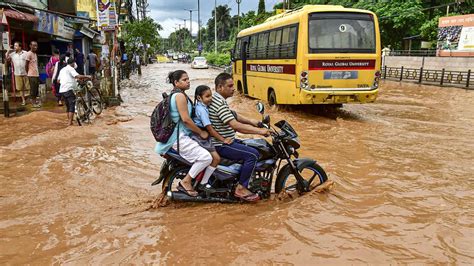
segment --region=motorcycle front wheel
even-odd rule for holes
[[[310,191],[327,181],[327,175],[322,167],[315,162],[308,162],[298,166],[298,170],[300,174],[308,183],[309,189]],[[289,166],[283,169],[279,174],[275,183],[275,193],[280,193],[283,189],[287,192],[292,192],[297,190],[297,179],[291,171]]]

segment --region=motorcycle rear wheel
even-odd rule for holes
[[[298,167],[299,174],[309,183],[309,189],[310,191],[327,181],[327,175],[324,170],[320,165],[315,162],[305,164]],[[291,192],[297,190],[297,179],[291,171],[290,167],[285,167],[282,173],[279,174],[277,179],[275,183],[275,193],[280,193],[283,189],[287,192]]]

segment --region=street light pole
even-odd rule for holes
[[[236,0],[236,1],[238,5],[238,31],[240,31],[240,4],[242,0]]]
[[[137,15],[137,21],[139,21],[139,6],[138,8],[139,4],[139,1],[141,0],[135,0],[135,3]]]
[[[189,11],[190,13],[190,21],[189,19],[190,23],[190,28],[191,38],[192,36],[192,13],[193,11],[197,11],[198,10],[188,9],[183,9]]]
[[[198,40],[199,38],[198,43],[199,56],[200,55],[201,55],[202,46],[201,39],[201,28],[200,11],[200,0],[198,0]]]
[[[217,55],[217,9],[216,11],[217,5],[217,0],[215,0],[215,8],[214,12],[215,20],[215,52]]]

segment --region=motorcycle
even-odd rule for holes
[[[254,148],[259,151],[260,157],[249,183],[249,190],[259,195],[261,199],[269,199],[271,194],[274,175],[276,171],[276,179],[274,185],[274,192],[278,194],[283,191],[291,193],[296,191],[299,195],[308,192],[327,181],[327,176],[324,170],[315,160],[308,158],[299,158],[298,150],[300,146],[298,135],[291,125],[285,120],[278,121],[273,128],[270,124],[270,115],[264,115],[264,106],[260,101],[257,105],[257,110],[262,116],[261,126],[270,130],[272,144],[265,139],[249,139],[243,140],[243,144]],[[234,190],[238,183],[238,179],[242,162],[228,160],[222,157],[220,163],[209,180],[213,189],[204,191],[197,190],[199,182],[202,178],[204,171],[193,180],[193,187],[198,191],[199,195],[194,197],[177,190],[178,182],[186,176],[192,164],[180,156],[175,150],[171,149],[163,156],[167,159],[162,165],[158,179],[153,182],[152,186],[162,183],[162,190],[169,199],[179,201],[235,203],[242,201],[234,196]],[[286,164],[280,167],[284,160]]]

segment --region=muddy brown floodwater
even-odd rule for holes
[[[201,84],[212,84],[217,70],[191,70],[187,65],[169,64],[155,64],[147,67],[142,78],[134,77],[123,85],[123,106],[108,110],[90,125],[81,127],[65,127],[65,113],[40,111],[12,119],[0,119],[0,264],[49,264],[53,263],[96,264],[126,263],[195,264],[292,264],[307,265],[317,263],[346,264],[392,264],[396,263],[451,264],[472,264],[474,260],[474,92],[461,89],[424,86],[408,83],[384,82],[377,103],[362,105],[346,105],[340,110],[283,109],[267,108],[274,122],[284,118],[290,122],[300,134],[302,156],[316,158],[336,184],[329,192],[308,194],[292,200],[271,200],[252,205],[238,204],[170,204],[165,208],[149,209],[161,188],[149,186],[158,175],[161,158],[153,152],[154,142],[149,130],[149,115],[165,90],[170,87],[164,82],[167,71],[180,68],[189,71],[193,88]],[[252,99],[235,96],[231,106],[246,115],[258,118]]]

